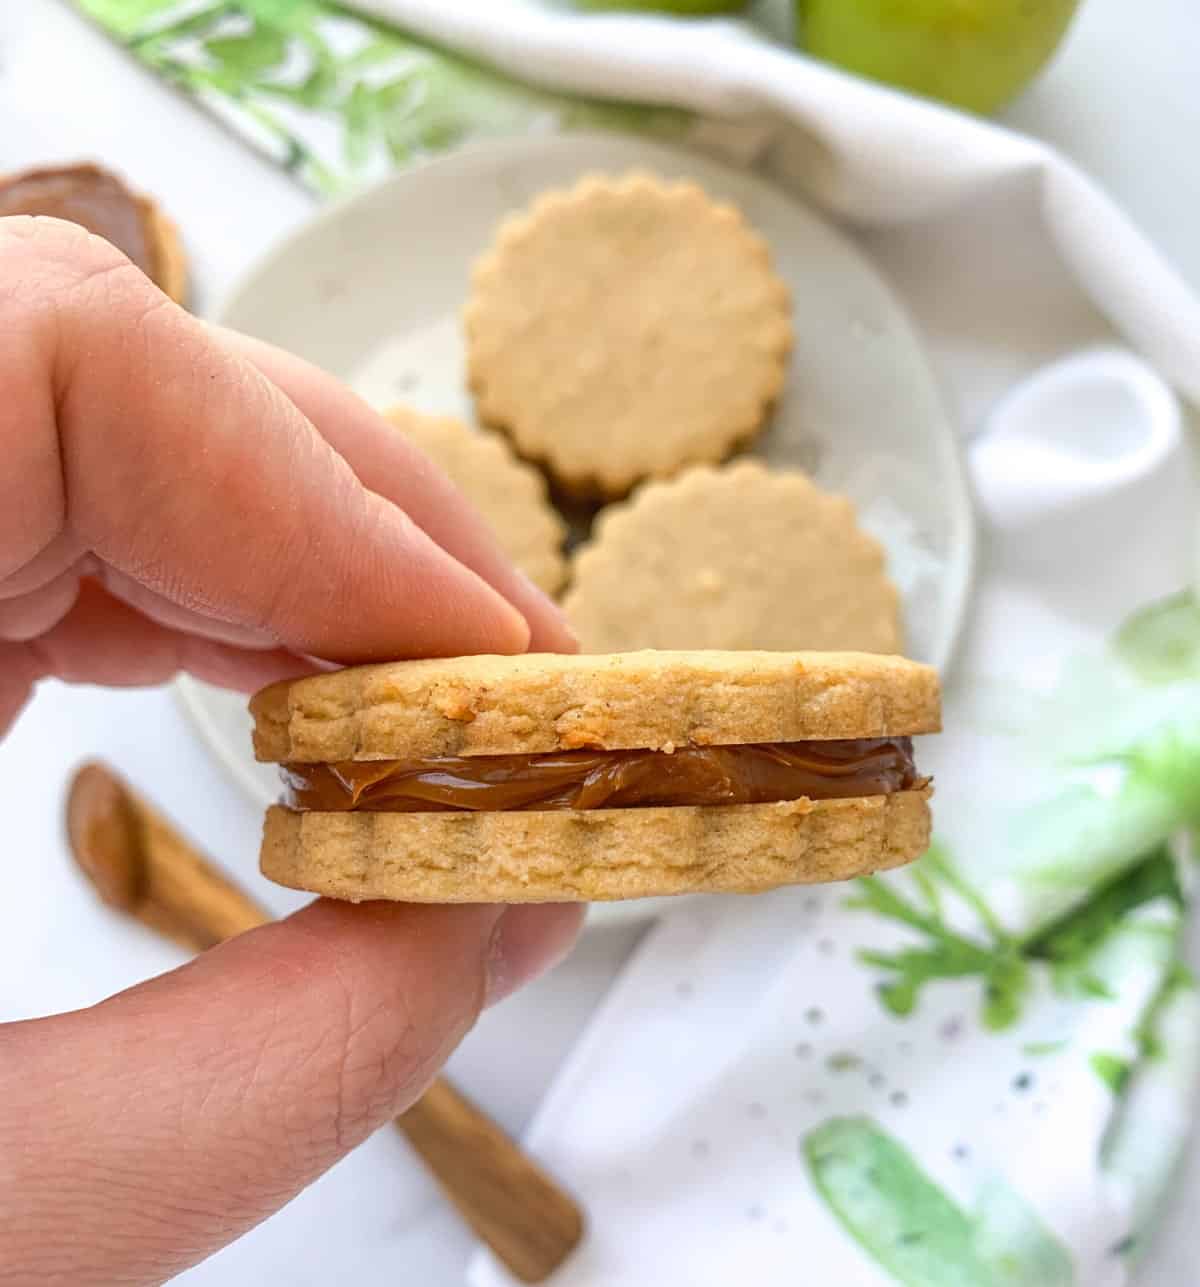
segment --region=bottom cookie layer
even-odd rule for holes
[[[282,885],[348,901],[493,902],[600,901],[701,892],[755,892],[786,884],[839,881],[900,865],[918,857],[930,843],[928,789],[868,797],[746,805],[544,812],[422,813],[298,813],[277,805],[267,811],[261,853],[262,874]]]

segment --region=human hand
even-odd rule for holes
[[[113,248],[65,223],[20,218],[0,220],[0,448],[0,733],[42,676],[113,685],[161,682],[179,669],[244,690],[325,661],[360,662],[406,656],[573,648],[555,607],[506,563],[486,529],[443,475],[335,380],[270,347],[209,329],[174,306]],[[420,1094],[481,1009],[553,964],[573,940],[580,914],[574,907],[444,907],[316,902],[298,914],[215,948],[190,964],[84,1011],[0,1027],[0,1283],[143,1284],[168,1278],[258,1223]]]

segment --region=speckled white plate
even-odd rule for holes
[[[793,290],[797,338],[788,388],[758,454],[808,470],[822,486],[851,496],[863,522],[887,547],[890,571],[903,593],[909,653],[944,667],[956,641],[968,598],[973,550],[971,506],[957,440],[942,408],[929,367],[906,315],[872,265],[851,241],[785,191],[762,178],[692,153],[622,135],[523,136],[457,152],[401,174],[317,216],[267,255],[227,300],[217,320],[296,352],[340,377],[377,405],[402,401],[421,409],[473,416],[464,382],[459,317],[473,261],[490,242],[498,220],[548,187],[568,185],[586,171],[620,172],[636,166],[697,181],[715,196],[735,202],[770,243],[777,269]],[[201,735],[252,797],[264,806],[279,794],[276,770],[253,762],[244,700],[185,678],[179,692]],[[646,901],[597,907],[591,923],[653,914],[660,904]]]

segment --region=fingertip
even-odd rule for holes
[[[261,370],[309,419],[369,489],[398,506],[450,556],[479,575],[524,617],[527,632],[522,644],[514,640],[505,650],[496,644],[489,651],[575,652],[579,647],[556,602],[503,556],[492,534],[473,507],[438,466],[391,423],[327,373],[284,351],[233,331],[216,330],[222,343],[239,352]]]
[[[522,654],[530,650],[534,636],[534,630],[528,618],[518,607],[507,600],[503,600],[504,604],[510,615],[510,626],[513,645],[509,651],[513,655]]]
[[[562,961],[574,945],[586,914],[586,905],[573,903],[513,905],[507,908],[497,922],[493,931],[488,959],[487,980],[484,1007],[492,1006],[549,971]]]
[[[515,588],[510,593],[525,617],[530,629],[529,650],[539,652],[574,653],[579,652],[579,641],[561,607],[523,572],[515,569],[512,576]]]

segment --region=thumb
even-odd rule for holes
[[[580,913],[572,907],[429,906],[316,902],[295,915],[218,946],[188,965],[84,1011],[0,1027],[0,1243],[0,1282],[68,1283],[74,1286],[158,1283],[234,1239],[277,1209],[382,1124],[415,1100],[486,1004],[552,964],[573,937]]]

